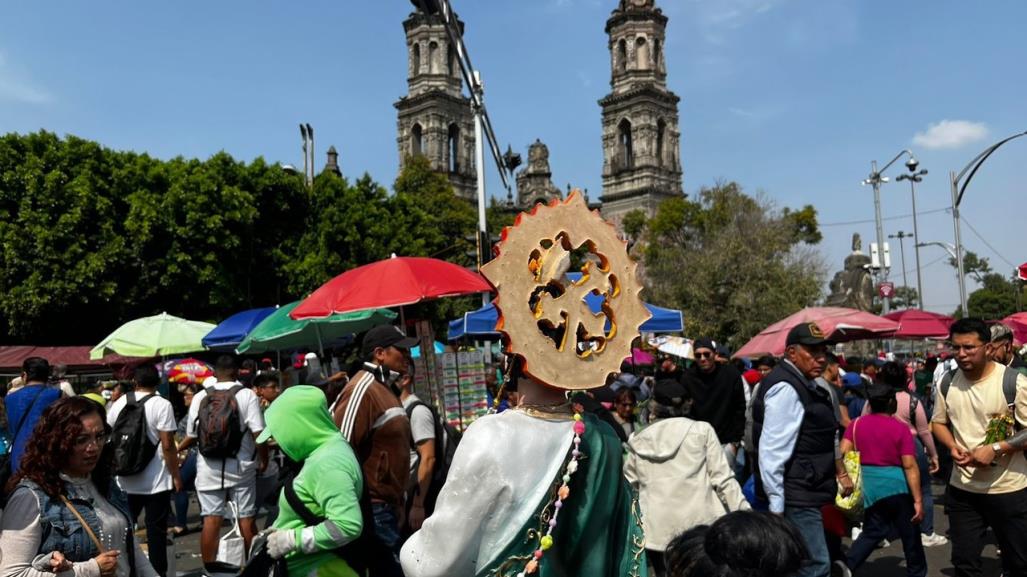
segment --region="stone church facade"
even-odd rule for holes
[[[652,0],[621,0],[606,23],[611,67],[611,93],[601,99],[603,165],[601,210],[605,218],[619,224],[625,214],[638,208],[651,217],[662,200],[683,195],[678,112],[679,97],[667,88],[664,47],[667,18]],[[395,103],[399,114],[397,139],[401,170],[408,156],[420,153],[428,157],[435,171],[447,174],[458,195],[473,201],[475,197],[474,134],[470,100],[462,95],[462,78],[441,19],[416,11],[404,22],[409,56],[408,94]],[[529,148],[527,166],[516,175],[517,191],[513,200],[518,210],[537,203],[562,198],[561,190],[553,183],[547,146],[537,139]]]

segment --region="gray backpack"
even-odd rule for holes
[[[1003,391],[1007,406],[1015,411],[1015,403],[1017,379],[1020,375],[1018,371],[1007,367],[1003,367]],[[954,369],[944,374],[939,385],[939,392],[942,397],[947,399],[947,394],[958,369]]]

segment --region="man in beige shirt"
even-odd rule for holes
[[[991,361],[990,329],[981,319],[965,318],[954,323],[950,330],[950,340],[958,366],[948,386],[939,386],[931,428],[938,440],[950,450],[955,465],[949,483],[946,499],[946,512],[949,516],[952,546],[952,561],[956,577],[978,577],[982,575],[981,558],[986,529],[990,526],[997,537],[1005,576],[1027,576],[1027,461],[1023,453],[1027,443],[1027,415],[1027,377],[1017,375],[1008,400],[1004,385],[1006,367]],[[1017,431],[1003,441],[986,443],[989,424],[1004,416],[1013,417]]]

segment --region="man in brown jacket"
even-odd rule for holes
[[[409,476],[411,432],[409,421],[393,387],[400,376],[407,371],[408,349],[417,344],[417,340],[406,336],[397,326],[383,325],[366,332],[361,349],[364,365],[347,383],[332,410],[334,421],[356,453],[362,467],[365,482],[372,502],[375,536],[395,554],[384,559],[372,559],[370,577],[402,577],[398,556],[400,541],[400,516],[403,510],[405,491]]]

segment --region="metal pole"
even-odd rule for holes
[[[924,302],[921,267],[919,251],[920,243],[918,233],[915,188],[915,178],[910,178],[912,201],[913,226],[914,244],[917,276],[918,308],[922,311],[924,307],[923,302]]]
[[[484,167],[483,120],[483,108],[472,101],[475,123],[475,155],[477,184],[478,223],[477,244],[478,248],[477,253],[478,257],[477,262],[479,271],[483,263],[483,254],[487,238],[486,203],[485,199],[486,191]],[[479,71],[473,71],[473,77],[475,84],[472,88],[477,94],[477,101],[483,104],[483,91]],[[482,293],[482,306],[489,305],[490,293]]]
[[[909,238],[910,234],[900,231],[894,235],[888,235],[888,238],[897,238],[900,242],[900,252],[902,265],[903,281],[903,286],[908,287],[908,280],[904,256],[904,239]]]
[[[965,276],[963,258],[963,247],[961,241],[961,235],[959,215],[957,181],[956,173],[950,170],[950,176],[952,203],[952,210],[954,233],[954,249],[957,266],[958,282],[960,297],[960,305],[963,318],[968,316],[966,288],[965,283]]]
[[[879,266],[877,271],[878,281],[878,287],[886,278],[886,272],[884,259],[885,251],[884,237],[880,197],[880,175],[877,169],[877,165],[876,161],[872,161],[872,175],[871,182],[874,192],[876,232],[878,251]],[[887,297],[882,297],[882,315],[890,312],[890,299]]]

